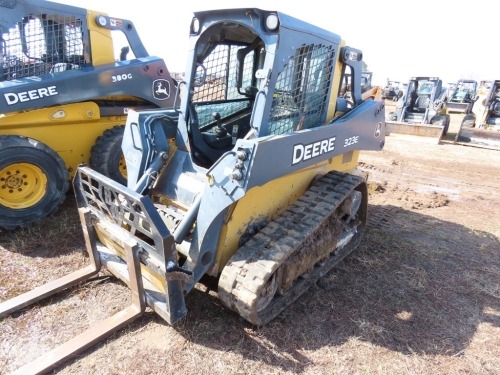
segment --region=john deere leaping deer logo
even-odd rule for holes
[[[378,123],[375,130],[374,137],[377,138],[381,135],[382,126],[382,122],[378,122]]]
[[[166,80],[162,79],[158,79],[160,80],[155,80],[153,83],[153,96],[158,100],[165,100],[169,98],[170,96],[170,82]]]

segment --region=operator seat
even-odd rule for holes
[[[415,102],[414,109],[419,112],[423,112],[429,107],[430,101],[430,97],[426,95],[422,95],[418,96]]]

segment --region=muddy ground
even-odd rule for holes
[[[451,143],[461,115],[454,115],[448,138],[438,145],[414,137],[390,135],[382,152],[363,152],[360,159],[360,167],[369,172],[370,188],[368,233],[357,251],[295,304],[267,326],[254,328],[223,308],[214,292],[199,287],[187,297],[188,316],[173,328],[150,312],[114,335],[56,370],[59,374],[215,374],[499,374],[500,367],[500,152],[457,145]],[[121,309],[131,301],[129,291],[119,282],[103,274],[99,278],[0,321],[0,374],[7,374]],[[20,231],[0,234],[0,302],[87,264],[74,199],[70,196],[62,210],[43,225]]]

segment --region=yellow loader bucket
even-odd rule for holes
[[[431,142],[439,144],[443,136],[444,126],[438,125],[414,124],[407,123],[401,122],[390,121],[386,121],[386,126],[388,130],[387,136],[392,133],[397,134],[403,134],[416,136],[426,138]]]
[[[455,139],[455,143],[464,145],[496,150],[500,150],[500,131],[490,130],[485,129],[481,128],[465,127],[462,126]]]

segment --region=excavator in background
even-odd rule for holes
[[[452,86],[450,91],[448,92],[448,96],[446,104],[447,113],[457,113],[470,114],[472,110],[474,103],[476,99],[476,94],[478,83],[474,80],[460,79]]]
[[[79,163],[89,163],[93,168],[122,183],[126,183],[126,168],[121,150],[121,143],[128,110],[172,107],[176,88],[164,61],[148,54],[132,22],[124,19],[111,17],[101,12],[47,1],[33,0],[0,1],[0,228],[6,230],[24,227],[41,220],[56,212],[65,199]],[[125,43],[120,51],[116,41]]]
[[[179,109],[129,110],[122,146],[127,168],[127,187],[84,164],[78,167],[73,185],[91,264],[87,268],[0,304],[1,317],[93,276],[103,267],[131,287],[133,304],[23,368],[44,373],[143,314],[148,306],[170,324],[175,324],[187,314],[185,298],[199,282],[217,289],[220,302],[229,310],[256,326],[267,324],[300,297],[323,276],[357,248],[365,232],[368,204],[367,175],[356,167],[361,150],[383,150],[385,138],[385,102],[362,97],[362,51],[346,45],[339,35],[279,12],[247,8],[196,12],[189,27],[190,45],[185,80],[176,88],[182,98]],[[350,101],[339,95],[346,66],[351,69]]]
[[[443,136],[447,134],[450,122],[450,116],[446,111],[446,90],[442,85],[442,81],[437,77],[413,77],[409,80],[407,92],[399,100],[396,106],[396,111],[389,113],[388,117],[387,126],[388,134],[392,133],[413,135],[425,137],[429,137],[439,143]]]
[[[372,86],[372,80],[373,72],[363,71],[361,75],[361,88],[362,98],[365,99],[371,98],[377,100],[382,100],[382,88],[379,86]],[[343,76],[343,82],[340,89],[339,96],[343,97],[350,101],[351,97],[351,78],[350,67],[346,67],[346,71]]]
[[[388,79],[387,82],[386,87],[385,85],[382,89],[381,99],[390,99],[396,102],[402,97],[404,93],[400,86],[400,82],[398,81],[392,81]]]
[[[361,86],[363,100],[370,98],[377,100],[382,100],[382,87],[380,86],[373,86],[372,83],[372,72],[368,72],[364,71],[366,72],[362,72],[362,88]]]
[[[481,85],[482,89],[478,93],[476,102],[473,107],[472,113],[466,115],[463,119],[459,130],[455,139],[455,143],[471,146],[500,150],[500,79],[493,81],[484,81]]]

